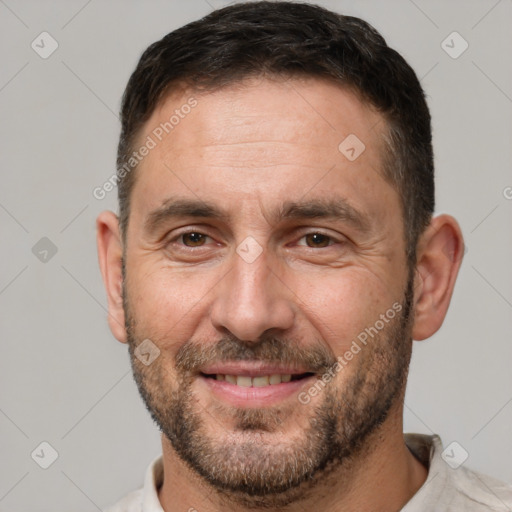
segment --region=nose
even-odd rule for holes
[[[264,250],[255,261],[247,262],[235,252],[231,268],[215,288],[215,298],[211,310],[211,320],[214,327],[221,332],[229,331],[239,339],[246,342],[257,341],[264,332],[270,329],[284,330],[292,328],[295,316],[292,290],[285,284],[279,271],[280,265],[272,265]]]

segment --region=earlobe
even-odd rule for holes
[[[97,244],[99,264],[107,294],[108,304],[108,319],[110,328],[114,336],[121,342],[125,343],[127,339],[126,335],[122,291],[122,263],[123,249],[119,231],[119,224],[117,216],[112,211],[104,211],[98,217],[96,222],[97,232]]]
[[[463,256],[464,248],[463,236],[456,220],[448,215],[441,215],[432,219],[429,226],[420,238],[418,246],[415,286],[415,316],[413,330],[413,339],[422,340],[431,336],[441,327],[448,309]]]

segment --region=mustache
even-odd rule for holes
[[[326,371],[334,365],[337,360],[333,353],[323,344],[318,343],[311,347],[305,348],[292,341],[272,336],[263,336],[256,342],[243,341],[233,336],[226,336],[213,345],[201,344],[190,340],[181,346],[176,355],[176,369],[185,372],[199,372],[201,368],[207,364],[223,362],[242,361],[256,361],[264,363],[279,363],[291,366],[304,367],[307,371],[317,373]]]

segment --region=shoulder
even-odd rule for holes
[[[131,492],[125,496],[118,502],[104,510],[104,512],[142,512],[143,509],[148,511],[157,512],[163,512],[158,497],[158,488],[163,484],[163,457],[159,455],[151,461],[146,470],[143,487]]]
[[[512,485],[500,481],[492,477],[464,467],[461,467],[455,470],[449,469],[452,474],[448,481],[448,485],[453,489],[446,489],[447,501],[447,505],[455,506],[464,505],[464,510],[477,511],[483,511],[510,512],[512,509]]]
[[[467,457],[462,457],[457,451],[463,448],[450,445],[444,450],[439,435],[405,434],[405,440],[408,447],[418,460],[428,468],[428,477],[422,486],[402,510],[402,512],[418,512],[426,510],[437,512],[482,512],[486,511],[503,512],[512,512],[512,485],[507,484],[462,465]]]
[[[131,492],[116,503],[108,508],[104,509],[104,512],[142,512],[142,507],[143,489],[139,489]]]

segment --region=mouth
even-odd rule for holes
[[[265,375],[252,376],[250,375],[241,375],[223,374],[219,373],[215,374],[210,374],[200,373],[204,378],[224,382],[241,387],[256,387],[258,388],[270,386],[301,380],[316,375],[311,372],[304,372],[306,373],[294,374],[281,374],[277,373]]]
[[[225,363],[205,368],[200,372],[198,380],[200,385],[204,387],[206,392],[213,395],[222,401],[241,408],[262,408],[278,404],[291,397],[298,394],[303,387],[310,385],[319,375],[301,368],[294,368],[243,361],[241,362]]]

